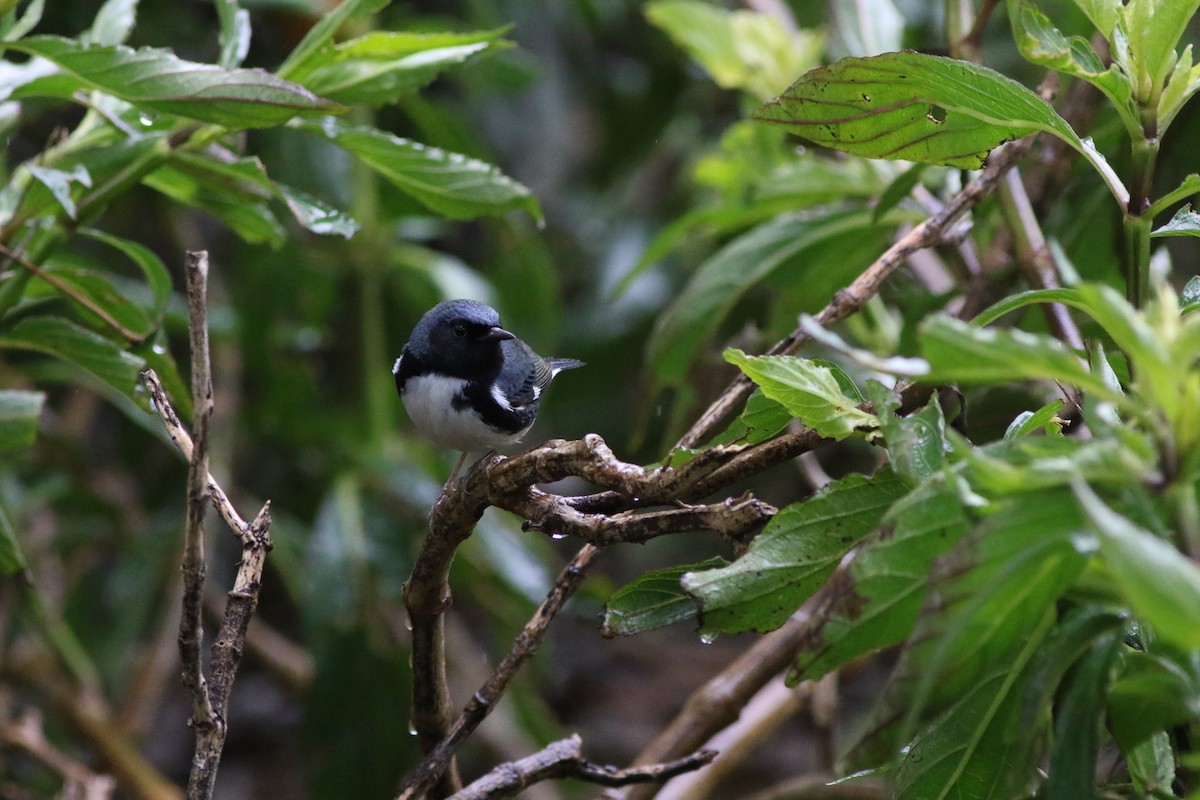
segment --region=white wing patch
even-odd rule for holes
[[[500,387],[497,383],[493,383],[490,390],[490,394],[497,404],[504,409],[509,411],[513,410],[511,403]]]

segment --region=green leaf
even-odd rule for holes
[[[1182,291],[1180,297],[1181,309],[1181,314],[1186,314],[1193,311],[1200,306],[1200,275],[1194,275],[1187,282]]]
[[[871,380],[866,385],[887,449],[891,464],[898,473],[919,482],[940,471],[945,464],[945,423],[940,405],[935,397],[917,413],[904,417],[897,416],[895,412],[900,408],[900,396],[877,381]]]
[[[1086,308],[1075,288],[1057,288],[1025,291],[1010,295],[981,312],[971,320],[971,324],[977,327],[983,327],[1011,312],[1032,304],[1049,303],[1063,303],[1077,307]]]
[[[1158,731],[1147,740],[1126,753],[1136,796],[1148,797],[1153,796],[1159,791],[1168,791],[1175,778],[1175,757],[1169,734],[1165,731]]]
[[[157,325],[144,310],[118,290],[104,273],[83,267],[55,263],[48,266],[45,271],[55,279],[56,283],[70,291],[69,299],[82,316],[86,318],[90,325],[100,331],[111,331],[114,326],[87,306],[76,301],[77,296],[85,297],[97,308],[108,314],[110,318],[127,331],[141,339],[153,332]],[[57,284],[55,290],[61,290]]]
[[[1096,797],[1096,770],[1102,730],[1105,720],[1105,695],[1114,658],[1121,644],[1121,631],[1109,629],[1094,638],[1085,652],[1076,659],[1069,655],[1059,658],[1060,663],[1053,680],[1047,680],[1043,674],[1035,674],[1030,682],[1032,686],[1045,685],[1045,706],[1049,707],[1050,695],[1069,665],[1074,667],[1058,700],[1053,729],[1053,741],[1050,749],[1048,776],[1038,796],[1050,800],[1057,798],[1076,798],[1088,800]],[[1068,621],[1055,629],[1048,638],[1051,643],[1039,655],[1041,662],[1057,654]]]
[[[786,28],[773,16],[750,10],[726,10],[706,3],[689,0],[656,0],[646,4],[645,13],[651,23],[663,30],[723,88],[746,89],[763,99],[780,92],[794,75],[818,63],[822,42],[820,36],[808,31]]]
[[[470,219],[486,214],[498,214],[513,210],[523,210],[538,220],[542,216],[537,201],[526,187],[506,176],[490,164],[391,135],[373,128],[353,126],[333,118],[327,118],[320,123],[300,122],[295,126],[305,132],[325,138],[344,148],[401,190],[433,211],[453,219]]]
[[[920,181],[927,164],[917,163],[907,168],[888,185],[882,193],[873,209],[873,220],[878,221],[882,216],[895,207],[908,197]]]
[[[127,396],[133,396],[139,372],[144,366],[144,361],[124,351],[103,337],[60,317],[30,317],[22,320],[9,330],[0,335],[0,348],[31,350],[47,354],[85,369]]]
[[[1023,56],[1033,63],[1086,80],[1102,91],[1117,110],[1128,130],[1133,134],[1140,136],[1140,125],[1136,106],[1132,101],[1132,90],[1129,80],[1116,64],[1107,67],[1086,38],[1079,36],[1066,37],[1030,0],[1009,0],[1008,7],[1014,38]]]
[[[1059,399],[1047,404],[1036,411],[1026,411],[1019,414],[1009,426],[1003,436],[1007,440],[1029,436],[1041,431],[1049,435],[1061,435],[1063,422],[1057,415],[1065,405],[1065,401]]]
[[[1184,48],[1173,69],[1166,85],[1159,99],[1158,112],[1159,138],[1164,134],[1181,109],[1200,88],[1200,65],[1192,65],[1193,55],[1192,45],[1188,44]]]
[[[128,38],[136,22],[138,0],[106,0],[97,14],[90,29],[81,37],[81,41],[86,45],[109,46],[123,44]]]
[[[41,392],[17,390],[0,390],[0,452],[10,451],[24,448],[35,441],[39,425],[41,413],[46,397],[45,393]]]
[[[933,383],[998,384],[1021,380],[1052,380],[1075,386],[1104,398],[1116,400],[1102,380],[1090,372],[1080,359],[1060,342],[1052,337],[1015,330],[981,329],[945,315],[937,315],[926,320],[919,328],[922,355],[929,361],[931,372],[925,379]]]
[[[875,416],[858,408],[857,402],[844,394],[830,369],[807,360],[789,356],[749,356],[739,350],[731,348],[725,351],[726,360],[736,365],[761,388],[765,396],[780,403],[794,416],[824,437],[843,439],[860,429],[877,427],[878,423]]]
[[[16,532],[2,506],[0,506],[0,576],[9,577],[27,569],[27,562],[17,537]]]
[[[219,31],[220,54],[217,61],[218,65],[227,69],[240,66],[248,53],[251,39],[251,23],[249,11],[239,7],[237,0],[214,0],[220,26]]]
[[[321,200],[298,189],[282,184],[276,184],[275,187],[296,220],[308,231],[321,235],[337,235],[347,239],[352,238],[360,229],[358,223],[345,213]]]
[[[1159,638],[1187,649],[1200,649],[1200,627],[1195,623],[1200,617],[1200,570],[1169,543],[1139,527],[1107,506],[1086,483],[1077,480],[1073,485],[1076,496],[1090,519],[1099,536],[1101,554],[1117,585],[1141,620],[1151,625]]]
[[[1051,628],[1055,615],[1048,610],[1036,626],[1022,632],[1022,641],[1014,657],[990,662],[985,674],[965,691],[959,700],[917,738],[907,750],[895,776],[896,800],[945,800],[949,798],[983,798],[1016,796],[1008,789],[1015,783],[1019,786],[1032,779],[1036,764],[1030,752],[1019,745],[1032,733],[1022,725],[1022,695],[1028,680],[1025,671]]]
[[[1045,102],[1027,88],[988,68],[952,59],[902,51],[868,58],[847,58],[804,75],[781,96],[755,113],[757,119],[781,124],[796,135],[820,145],[871,158],[899,159],[971,169],[981,169],[989,152],[999,144],[1038,131],[1052,133],[1082,152],[1083,144],[1067,123]]]
[[[1166,730],[1194,719],[1200,715],[1200,694],[1195,677],[1170,659],[1154,653],[1130,651],[1123,655],[1120,671],[1107,694],[1107,708],[1113,737],[1124,752],[1129,752],[1157,731]]]
[[[1193,173],[1188,175],[1181,181],[1179,186],[1153,202],[1143,215],[1146,218],[1151,220],[1175,203],[1185,199],[1200,192],[1200,173]]]
[[[1153,230],[1151,234],[1151,238],[1160,238],[1170,236],[1181,236],[1200,237],[1200,215],[1192,211],[1191,204],[1187,204],[1175,212],[1171,220],[1158,228]]]
[[[24,12],[3,32],[3,41],[8,42],[17,40],[24,36],[40,22],[44,11],[45,0],[32,0],[26,7]]]
[[[855,760],[869,764],[898,750],[920,726],[921,721],[940,712],[964,695],[996,663],[1014,659],[1026,636],[1081,573],[1087,558],[1078,552],[1069,537],[1081,527],[1082,517],[1065,488],[1021,495],[1004,504],[954,549],[938,559],[928,577],[928,601],[863,739],[855,748]]]
[[[827,579],[847,552],[878,525],[889,508],[909,491],[910,483],[886,468],[871,479],[855,473],[828,485],[812,497],[781,510],[736,562],[724,568],[690,572],[683,576],[682,586],[699,604],[702,627],[705,632],[735,633],[749,630],[768,631],[781,626]]]
[[[304,87],[288,82],[259,69],[223,69],[214,65],[184,61],[167,50],[151,48],[131,49],[123,46],[105,47],[87,47],[72,40],[53,36],[37,36],[10,43],[8,48],[52,61],[70,77],[70,83],[56,83],[57,88],[99,90],[144,109],[186,117],[235,129],[276,126],[300,114],[328,114],[342,110],[339,106],[316,96]],[[14,100],[35,89],[33,83],[13,93]]]
[[[156,328],[170,301],[172,290],[172,280],[166,267],[158,256],[148,248],[141,244],[93,229],[81,229],[78,233],[108,245],[118,250],[136,264],[144,276],[152,297],[151,311]]]
[[[1105,38],[1111,41],[1123,0],[1074,0],[1077,7],[1084,12],[1095,27]]]
[[[614,592],[605,605],[602,633],[606,637],[636,634],[697,617],[697,605],[680,585],[680,579],[690,571],[709,570],[726,565],[725,559],[713,558],[701,563],[675,566],[646,573]]]
[[[1200,6],[1200,0],[1130,0],[1120,9],[1128,44],[1129,66],[1137,97],[1144,102],[1158,96],[1176,62],[1175,49],[1188,24]]]
[[[343,0],[327,12],[307,33],[276,72],[280,78],[290,78],[304,74],[327,59],[327,51],[334,36],[343,25],[351,21],[358,21],[366,19],[387,5],[391,0]]]
[[[967,529],[967,520],[956,488],[942,481],[929,482],[894,504],[884,521],[894,523],[867,540],[853,561],[822,588],[813,615],[819,622],[812,635],[806,638],[789,673],[789,681],[815,680],[857,656],[901,642],[910,634],[923,602],[928,570],[934,559],[952,547]]]
[[[253,244],[264,243],[276,248],[282,245],[286,238],[286,232],[266,201],[242,187],[213,180],[211,175],[199,172],[186,166],[173,164],[159,168],[145,177],[142,182],[147,186],[180,203],[204,210],[216,217],[227,225],[242,239]]]
[[[426,86],[445,70],[458,65],[494,46],[497,40],[508,28],[462,34],[454,33],[421,34],[402,32],[373,32],[357,39],[335,45],[333,57],[304,76],[303,83],[315,93],[341,103],[375,105],[391,103]]]
[[[27,168],[32,176],[47,188],[66,213],[69,218],[75,219],[76,213],[76,206],[72,196],[72,184],[78,184],[86,188],[91,188],[92,180],[86,168],[81,164],[77,164],[73,170],[69,172],[30,163]]]
[[[868,211],[860,210],[811,216],[786,215],[766,223],[733,240],[698,268],[676,299],[657,320],[646,349],[646,362],[653,365],[661,384],[680,383],[702,342],[712,334],[746,292],[786,268],[791,279],[816,284],[827,278],[861,270],[886,242],[891,227],[873,222]],[[814,309],[827,298],[813,287]]]

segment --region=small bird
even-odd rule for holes
[[[560,371],[583,366],[581,361],[565,358],[543,358],[502,326],[496,310],[475,301],[462,299],[445,301],[430,309],[416,325],[393,368],[397,390],[416,428],[436,444],[463,452],[445,486],[450,487],[470,452],[487,451],[519,441],[531,428],[538,412],[541,394]]]

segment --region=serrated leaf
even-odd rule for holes
[[[614,592],[605,605],[602,629],[603,636],[631,635],[695,618],[697,614],[696,604],[680,585],[680,579],[688,572],[718,568],[728,563],[722,558],[713,558],[698,564],[680,565],[646,573]]]
[[[783,405],[792,415],[824,437],[843,439],[862,429],[874,428],[878,424],[875,416],[858,408],[856,402],[844,394],[833,374],[828,368],[804,359],[788,356],[749,356],[739,350],[730,348],[724,352],[726,360],[736,365],[761,388],[765,396]]]
[[[42,392],[18,390],[0,390],[0,452],[10,451],[20,449],[32,444],[35,440],[46,395]]]
[[[700,345],[716,329],[746,292],[786,268],[794,280],[820,281],[824,277],[860,271],[872,258],[864,253],[862,263],[846,256],[863,243],[877,253],[876,245],[885,246],[891,227],[872,222],[869,211],[859,210],[811,216],[786,215],[761,225],[733,240],[698,268],[682,291],[657,320],[647,344],[646,359],[653,367],[661,384],[673,384],[682,381]],[[815,292],[816,309],[826,299]]]
[[[538,220],[542,216],[537,201],[526,187],[508,177],[493,165],[386,133],[375,128],[354,126],[333,118],[327,118],[320,123],[300,122],[294,124],[298,129],[327,139],[344,148],[402,191],[432,210],[453,219],[470,219],[486,214],[498,214],[513,210],[523,210]]]
[[[822,588],[813,615],[820,623],[804,642],[788,675],[789,681],[814,680],[858,656],[903,641],[912,630],[923,601],[927,574],[933,559],[953,546],[968,528],[964,508],[955,488],[940,481],[924,485],[894,505],[884,521],[894,523],[866,541],[851,563]]]
[[[133,396],[139,372],[144,366],[144,361],[119,348],[110,341],[65,319],[58,317],[31,317],[22,320],[13,327],[0,335],[0,348],[31,350],[51,355],[86,370],[128,396]]]
[[[784,125],[790,132],[822,146],[872,158],[899,159],[971,169],[981,169],[989,152],[1001,143],[1038,131],[1054,134],[1082,152],[1083,144],[1067,123],[1032,91],[997,72],[968,62],[905,51],[866,58],[847,58],[804,75],[778,98],[755,113],[757,119]]]
[[[99,90],[144,109],[185,117],[234,129],[276,126],[300,114],[330,114],[343,109],[315,95],[305,88],[281,79],[260,69],[223,69],[214,65],[185,61],[167,50],[153,48],[89,47],[72,40],[53,36],[37,36],[10,43],[7,48],[49,60],[58,66],[76,89]],[[13,92],[14,99],[35,92],[36,81]],[[68,87],[61,78],[55,85],[58,92]]]
[[[1190,204],[1186,204],[1176,212],[1170,221],[1151,232],[1151,238],[1160,238],[1170,236],[1181,236],[1200,237],[1200,215],[1193,211]]]
[[[1075,494],[1099,536],[1101,554],[1116,583],[1140,619],[1152,626],[1159,637],[1178,646],[1189,649],[1200,648],[1200,626],[1195,625],[1200,616],[1200,569],[1166,541],[1143,529],[1107,506],[1085,482],[1078,480],[1073,483]]]
[[[736,562],[723,568],[688,572],[681,584],[699,605],[702,627],[705,632],[735,633],[749,630],[768,631],[779,627],[823,584],[849,550],[876,527],[889,508],[909,491],[910,483],[887,468],[871,479],[855,473],[828,485],[811,498],[781,510]]]
[[[924,320],[919,329],[922,355],[929,362],[931,371],[926,380],[936,383],[958,382],[968,384],[1008,383],[1019,380],[1051,380],[1074,386],[1111,400],[1116,400],[1103,382],[1089,371],[1080,359],[1060,342],[1052,337],[1015,330],[981,329],[945,315],[938,315]]]

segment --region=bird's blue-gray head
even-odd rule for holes
[[[414,328],[406,349],[429,366],[445,374],[463,377],[471,377],[498,372],[503,362],[501,342],[516,337],[501,326],[499,315],[493,308],[472,300],[457,299],[442,302],[428,311]]]

